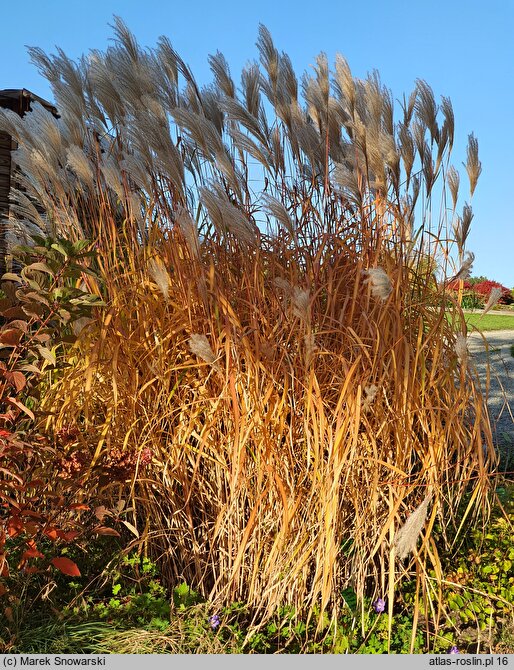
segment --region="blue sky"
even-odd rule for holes
[[[245,5],[243,0],[192,0],[179,2],[159,0],[130,1],[110,0],[79,2],[72,0],[26,0],[19,2],[3,0],[1,7],[3,29],[0,44],[0,88],[27,88],[44,97],[51,98],[49,87],[29,62],[25,46],[38,46],[51,53],[59,46],[74,59],[93,48],[104,50],[112,37],[112,16],[121,15],[142,46],[154,46],[160,35],[166,34],[201,84],[211,82],[206,56],[220,50],[227,59],[236,82],[244,62],[257,58],[256,42],[259,23],[264,23],[272,33],[277,48],[288,53],[299,75],[310,66],[319,52],[324,50],[332,63],[336,53],[342,53],[347,59],[354,75],[361,77],[376,68],[396,99],[411,91],[417,78],[426,79],[438,99],[442,94],[451,97],[456,117],[456,140],[453,161],[458,168],[465,159],[466,136],[473,131],[478,139],[483,171],[472,201],[474,218],[466,247],[477,255],[472,274],[485,276],[514,288],[514,208],[508,206],[514,190],[513,162],[514,148],[514,0],[385,0],[318,2],[300,0],[293,2],[263,0]],[[468,184],[462,167],[462,188]]]

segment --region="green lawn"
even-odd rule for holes
[[[482,316],[480,313],[468,313],[465,318],[469,329],[471,332],[473,326],[483,331],[504,330],[514,330],[514,314],[506,316],[496,314],[493,312]]]

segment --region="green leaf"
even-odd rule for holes
[[[86,240],[79,240],[72,245],[73,251],[77,253],[79,253],[90,244],[90,240],[84,239]]]
[[[352,587],[348,587],[343,590],[341,594],[346,604],[353,613],[355,613],[357,609],[357,597],[356,593]]]
[[[69,256],[68,252],[66,250],[62,245],[58,243],[54,243],[50,246],[64,256],[66,258],[70,257]]]

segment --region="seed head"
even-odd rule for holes
[[[482,315],[486,314],[498,301],[502,295],[502,289],[498,287],[492,287],[491,291],[487,302],[482,313]]]
[[[161,258],[155,257],[150,260],[148,264],[149,273],[163,295],[165,299],[168,299],[169,293],[169,282],[170,280],[169,275]]]
[[[193,334],[189,339],[188,344],[191,351],[205,362],[217,368],[216,362],[216,357],[205,335],[201,334]]]
[[[460,333],[456,335],[455,352],[460,363],[463,364],[466,362],[468,354],[467,343],[467,337]]]
[[[475,258],[474,254],[470,252],[466,252],[466,257],[463,261],[458,271],[450,281],[462,280],[466,279],[470,276],[473,263]]]
[[[362,272],[367,275],[367,279],[364,280],[364,283],[368,283],[371,287],[372,295],[380,300],[384,301],[388,298],[392,291],[392,286],[391,281],[385,271],[381,267],[367,269]]]
[[[375,384],[371,384],[364,387],[365,398],[362,404],[362,409],[364,412],[368,411],[371,407],[378,392],[378,388]]]
[[[299,287],[294,287],[292,291],[292,301],[294,308],[294,312],[297,316],[301,318],[305,318],[308,314],[310,300],[309,291],[302,289]]]
[[[404,559],[416,548],[416,544],[425,523],[427,515],[428,507],[432,497],[430,492],[421,503],[409,516],[404,524],[400,529],[396,535],[395,542],[395,546],[396,554],[400,560]]]

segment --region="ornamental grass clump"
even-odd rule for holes
[[[332,71],[324,54],[319,55],[312,71],[298,80],[287,55],[277,50],[266,27],[259,28],[259,63],[247,64],[237,85],[222,54],[209,57],[214,83],[202,88],[166,37],[153,49],[143,50],[121,20],[116,20],[114,45],[77,62],[33,48],[31,58],[53,87],[59,120],[37,105],[23,120],[1,110],[0,127],[15,136],[24,194],[14,191],[15,215],[68,237],[95,240],[101,284],[84,278],[108,305],[82,335],[57,384],[48,383],[42,403],[45,430],[52,433],[74,425],[93,472],[113,449],[135,454],[151,453],[151,462],[120,481],[106,483],[102,492],[107,500],[131,499],[129,520],[135,534],[161,562],[162,573],[170,585],[183,581],[219,605],[243,599],[262,622],[285,603],[304,613],[326,612],[330,619],[346,606],[341,591],[353,588],[359,598],[385,596],[391,617],[398,585],[407,574],[417,576],[415,607],[437,623],[442,606],[427,570],[441,577],[434,523],[449,544],[465,520],[484,518],[495,455],[487,413],[471,367],[464,365],[453,323],[464,333],[466,325],[458,303],[446,288],[449,276],[463,277],[473,256],[464,254],[462,230],[454,257],[451,233],[460,183],[450,162],[454,133],[453,111],[447,97],[437,104],[430,86],[421,81],[398,109],[376,73],[358,80],[340,55]],[[473,192],[479,167],[475,139],[467,152]],[[438,221],[436,214],[449,177],[453,204]],[[414,511],[416,537],[403,538],[398,532]]]

